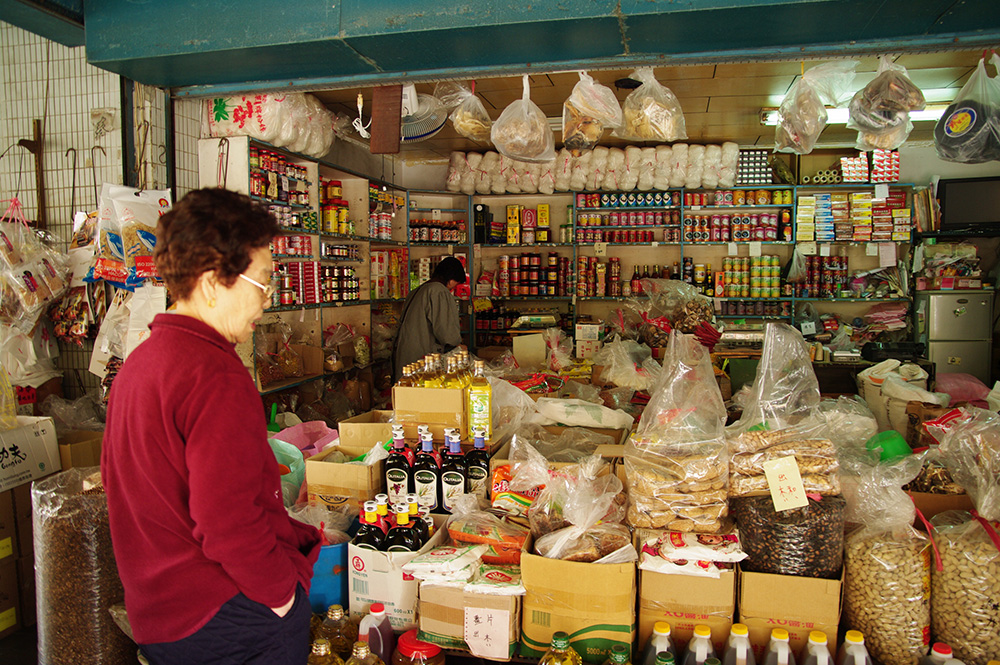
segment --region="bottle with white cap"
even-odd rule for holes
[[[642,658],[641,665],[655,665],[658,654],[662,652],[670,652],[676,659],[676,652],[671,639],[671,627],[669,623],[665,622],[656,622],[653,627],[653,631],[644,649]]]
[[[789,643],[789,635],[786,629],[779,628],[772,629],[770,642],[765,657],[764,665],[796,665],[796,660]]]
[[[845,639],[838,653],[837,661],[837,665],[872,665],[872,660],[866,649],[863,635],[860,631],[854,630],[848,630],[845,636]]]
[[[756,665],[755,658],[749,639],[749,634],[748,627],[741,623],[737,623],[732,626],[723,659],[723,665]]]
[[[709,627],[705,625],[696,625],[693,634],[692,638],[688,644],[682,665],[704,665],[706,660],[716,657],[714,646],[711,640],[711,631]]]
[[[807,642],[801,654],[802,665],[832,665],[832,657],[829,650],[827,635],[821,631],[810,631]]]

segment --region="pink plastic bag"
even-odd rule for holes
[[[337,431],[329,428],[323,421],[308,421],[285,429],[273,437],[295,446],[301,450],[304,458],[308,458],[319,453],[325,448],[336,443],[340,439]]]

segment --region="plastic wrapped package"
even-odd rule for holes
[[[730,188],[735,186],[739,152],[738,144],[731,142],[724,142],[721,147],[719,186],[725,188]]]
[[[568,427],[555,434],[548,432],[543,426],[533,423],[525,423],[520,425],[512,436],[511,449],[512,453],[520,446],[527,444],[540,454],[548,462],[563,462],[576,463],[594,454],[599,446],[617,444],[613,437],[580,427]]]
[[[629,495],[628,521],[632,526],[658,528],[687,532],[712,533],[719,531],[727,514],[728,455],[724,435],[726,411],[712,368],[708,352],[691,336],[674,333],[670,339],[664,359],[663,369],[650,391],[651,398],[634,433],[625,446],[625,461]]]
[[[574,191],[581,191],[585,189],[590,176],[593,158],[593,151],[587,151],[572,159],[571,167],[571,173],[569,183],[569,190]]]
[[[484,184],[481,184],[483,180],[479,167],[483,159],[483,155],[474,152],[465,154],[465,168],[462,174],[460,185],[460,190],[463,194],[470,195],[477,193],[489,193],[490,183],[487,179]],[[485,191],[479,191],[485,187]]]
[[[939,157],[944,160],[962,163],[980,163],[992,160],[1000,160],[1000,79],[989,77],[984,59],[980,59],[976,70],[935,125],[935,146]],[[990,61],[1000,75],[1000,56],[994,52]]]
[[[600,376],[601,380],[618,386],[641,390],[646,390],[652,385],[660,371],[660,364],[653,359],[651,350],[644,344],[640,344],[632,340],[615,340],[604,345],[593,358],[595,366],[604,366]]]
[[[864,88],[856,93],[850,102],[848,128],[858,130],[856,149],[864,151],[878,148],[895,151],[906,140],[913,126],[909,118],[909,111],[924,109],[925,105],[924,95],[907,77],[905,68],[892,62],[887,55],[880,56],[878,75]]]
[[[699,293],[691,284],[679,280],[646,279],[642,280],[643,292],[649,297],[649,305],[646,318],[666,317],[677,330],[687,333],[693,333],[702,323],[711,322],[714,316],[714,307],[711,299]]]
[[[557,424],[570,426],[591,427],[614,429],[629,429],[633,423],[633,418],[627,413],[610,409],[605,406],[577,399],[556,399],[541,397],[535,403],[536,416],[533,421],[542,424]]]
[[[462,544],[485,545],[489,548],[482,555],[482,562],[496,564],[514,564],[520,562],[521,553],[527,541],[529,531],[502,520],[495,515],[480,509],[475,495],[464,494],[456,498],[452,517],[448,519],[447,528],[449,535],[454,542]]]
[[[796,82],[786,95],[779,106],[775,137],[775,151],[799,154],[808,154],[825,128],[828,116],[826,106],[840,106],[853,82],[858,61],[849,60],[826,63],[813,67]]]
[[[467,164],[464,153],[460,151],[452,151],[450,157],[448,174],[446,180],[446,190],[452,192],[459,192],[461,189],[461,182],[463,174],[468,172]]]
[[[687,170],[689,146],[683,142],[672,146],[671,159],[670,188],[676,188],[684,187],[687,180]]]
[[[861,465],[856,494],[847,503],[846,520],[863,526],[846,536],[844,610],[848,628],[861,631],[865,636],[866,647],[876,661],[890,665],[916,665],[927,649],[926,639],[930,632],[930,589],[931,561],[930,540],[911,526],[915,516],[914,504],[901,487],[916,476],[921,466],[919,457],[909,456],[890,464]]]
[[[667,190],[670,186],[670,182],[672,166],[672,151],[671,146],[663,145],[655,147],[655,161],[653,173],[653,183],[652,188],[656,190]]]
[[[642,156],[642,149],[636,146],[626,146],[624,153],[624,164],[618,180],[619,184],[618,189],[624,191],[633,191],[637,186],[639,175],[639,168]]]
[[[124,591],[118,575],[108,520],[107,501],[97,466],[71,469],[35,482],[32,486],[33,522],[38,621],[38,662],[46,665],[92,663],[96,665],[133,663],[135,659],[135,645],[115,624],[108,610],[124,600]]]
[[[731,569],[733,564],[746,558],[746,554],[740,546],[738,534],[697,534],[672,531],[648,531],[642,530],[636,533],[639,540],[639,568],[646,571],[670,574],[680,574],[703,577],[719,578],[723,569]]]
[[[605,173],[608,167],[608,162],[610,149],[603,146],[598,146],[590,152],[590,165],[586,172],[586,180],[585,189],[588,191],[595,191],[601,189],[604,183]],[[585,153],[580,159],[587,157]]]
[[[547,361],[548,369],[557,372],[567,368],[573,364],[572,354],[573,350],[573,339],[569,337],[559,328],[546,328],[542,333],[547,349]]]
[[[286,508],[289,516],[298,521],[315,527],[321,531],[323,540],[322,545],[331,545],[349,542],[352,538],[347,533],[352,521],[352,517],[346,513],[336,510],[324,505],[297,504]]]
[[[482,563],[477,567],[471,580],[465,584],[464,591],[479,594],[512,596],[523,595],[527,592],[521,580],[520,567],[516,566],[495,565]]]
[[[539,180],[542,163],[528,163],[524,169],[524,181],[522,185],[523,192],[530,194],[538,193]],[[550,159],[546,164],[552,163]]]
[[[858,396],[841,396],[834,399],[830,398],[822,399],[818,405],[814,415],[824,422],[823,437],[832,441],[837,448],[863,448],[867,441],[878,433],[878,423],[868,406]]]
[[[845,500],[840,497],[822,497],[819,501],[808,497],[808,506],[776,512],[770,495],[734,498],[730,504],[740,535],[742,546],[748,557],[741,564],[744,570],[774,574],[827,578],[833,579],[839,577],[843,560]]]
[[[523,87],[522,98],[513,102],[507,106],[493,125],[491,131],[491,140],[501,154],[513,159],[531,162],[548,161],[555,157],[554,137],[544,113],[530,99],[529,75],[525,74],[522,79]]]
[[[625,517],[623,486],[621,480],[610,472],[600,455],[594,454],[582,459],[577,463],[550,471],[544,488],[527,511],[531,532],[536,539],[571,525],[570,518],[564,510],[573,503],[575,493],[584,492],[594,501],[601,501],[606,511],[598,517],[600,521],[620,523]]]
[[[563,142],[565,147],[575,155],[594,148],[603,136],[604,130],[617,128],[622,123],[622,112],[614,92],[609,88],[597,82],[585,72],[581,71],[579,75],[580,79],[574,87],[569,98],[563,103]]]
[[[634,71],[629,77],[641,82],[640,86],[631,92],[626,98],[622,107],[622,126],[615,132],[615,136],[632,141],[656,141],[671,142],[687,138],[683,113],[679,101],[672,91],[658,82],[651,67],[641,67]]]
[[[564,147],[558,153],[552,168],[554,189],[560,191],[566,191],[570,189],[570,184],[572,179],[574,162],[572,153]]]
[[[458,81],[439,82],[435,87],[434,96],[441,100],[451,112],[449,117],[456,132],[462,136],[481,143],[489,143],[491,134],[492,122],[481,100],[474,93],[474,83],[470,86]]]
[[[18,403],[17,396],[10,382],[6,368],[0,365],[0,431],[5,431],[18,427],[17,418],[17,411]]]
[[[488,151],[480,156],[476,153],[469,153],[469,158],[470,166],[477,175],[475,184],[476,192],[480,194],[499,193],[505,192],[505,182],[499,183],[503,191],[496,191],[497,182],[498,176],[496,171],[499,160],[499,154],[493,151]],[[478,155],[474,158],[472,155]]]
[[[505,192],[514,194],[521,193],[520,180],[518,175],[515,170],[515,160],[507,157],[501,153],[499,160],[499,172],[505,180],[503,187]]]
[[[654,184],[657,162],[657,149],[652,147],[641,148],[638,166],[638,176],[636,188],[641,191],[649,191],[654,189]]]
[[[706,145],[705,149],[704,164],[701,182],[703,187],[713,189],[718,186],[721,166],[721,147],[717,145]]]
[[[260,94],[207,99],[205,105],[205,135],[215,137],[245,135],[318,158],[324,156],[329,150],[334,137],[332,129],[333,114],[324,108],[313,96],[302,93],[260,93]]]
[[[558,160],[553,160],[539,165],[538,182],[538,193],[548,195],[553,194],[556,188],[555,181],[555,176]],[[561,189],[566,190],[565,186]]]
[[[938,453],[957,483],[966,488],[975,507],[975,512],[951,511],[940,513],[931,520],[942,561],[942,571],[935,570],[932,579],[932,631],[938,639],[952,646],[956,658],[970,665],[985,665],[1000,652],[1000,605],[996,602],[1000,594],[1000,456],[1000,414],[972,407],[962,407],[926,424],[928,430],[939,443]]]
[[[691,145],[688,149],[688,161],[684,186],[689,189],[698,189],[702,187],[702,178],[704,170],[705,146],[701,145]]]
[[[607,157],[603,182],[601,186],[603,190],[612,191],[617,191],[622,188],[620,181],[625,174],[625,151],[619,148],[610,148]]]

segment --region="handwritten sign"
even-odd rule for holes
[[[794,456],[790,455],[766,462],[763,466],[774,506],[776,512],[807,506],[808,502],[797,462]]]
[[[511,639],[510,630],[510,611],[506,610],[465,607],[464,612],[464,638],[472,654],[485,659],[506,660],[509,656],[509,647]]]
[[[897,265],[896,251],[896,247],[895,243],[890,243],[879,243],[879,264],[881,268],[894,267]]]
[[[607,250],[608,244],[605,242],[598,242],[594,244],[595,250],[595,255],[599,257],[607,256]]]

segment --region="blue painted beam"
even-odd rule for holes
[[[0,0],[0,19],[6,22],[68,47],[80,46],[84,44],[84,30],[83,21],[84,13],[82,0]]]

